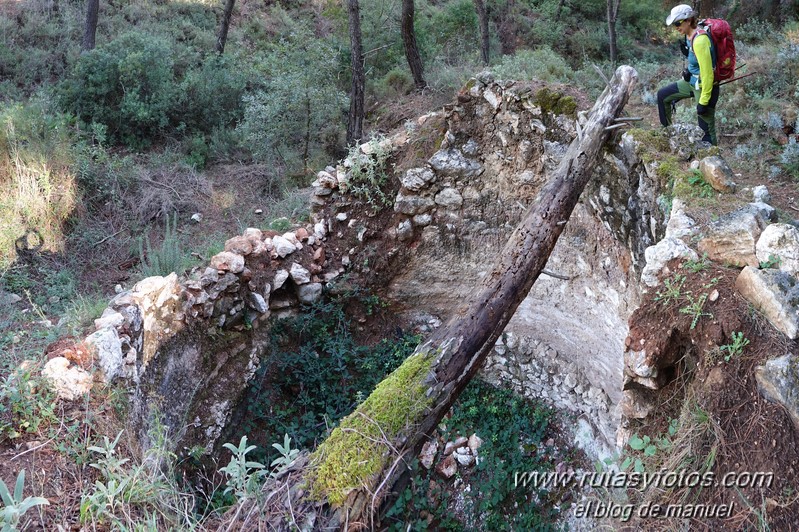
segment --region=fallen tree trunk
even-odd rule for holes
[[[334,515],[325,525],[345,529],[375,529],[376,511],[405,467],[402,459],[414,456],[476,372],[543,269],[593,170],[594,162],[610,133],[608,128],[624,107],[638,76],[632,67],[621,66],[591,111],[586,124],[572,143],[560,164],[538,195],[507,243],[478,297],[423,344],[393,373],[387,377],[363,403],[335,429],[311,456],[302,473],[307,489],[284,491],[290,497],[283,508],[294,509],[315,507],[314,516],[322,505]],[[283,522],[308,522],[297,514]],[[321,526],[321,520],[316,520],[314,527]]]

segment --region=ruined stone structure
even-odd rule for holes
[[[219,438],[248,383],[264,359],[270,321],[301,311],[301,306],[322,297],[324,289],[347,273],[348,281],[368,284],[401,311],[402,319],[426,331],[457,313],[486,275],[520,217],[586,119],[578,109],[579,95],[567,96],[568,89],[499,81],[484,73],[464,88],[455,104],[411,122],[392,137],[363,144],[357,157],[370,158],[378,151],[389,152],[398,165],[387,206],[364,196],[353,170],[359,161],[348,160],[320,172],[314,184],[313,223],[283,234],[250,229],[231,239],[205,270],[196,270],[187,277],[148,278],[115,298],[84,345],[97,354],[106,380],[126,379],[133,392],[133,422],[143,442],[149,425],[156,414],[169,427],[179,448],[201,447],[210,452],[221,444]],[[602,455],[615,444],[624,384],[627,321],[639,301],[641,275],[654,279],[661,266],[684,251],[676,241],[655,257],[650,250],[666,233],[666,223],[673,207],[663,199],[657,161],[645,156],[641,140],[619,128],[548,262],[547,270],[518,309],[483,370],[482,377],[575,414],[583,440],[598,443],[593,454]],[[693,135],[676,130],[670,150],[686,160],[697,153]]]

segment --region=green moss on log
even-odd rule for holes
[[[336,506],[343,504],[352,490],[364,485],[370,486],[388,463],[395,458],[386,440],[392,445],[396,444],[398,435],[408,432],[431,402],[425,395],[427,388],[423,383],[429,372],[434,357],[426,353],[419,353],[411,356],[398,368],[378,385],[370,396],[351,414],[343,419],[341,423],[312,455],[313,471],[310,476],[311,496],[316,500],[326,500]]]

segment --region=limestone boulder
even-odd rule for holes
[[[651,393],[645,390],[633,389],[624,390],[620,406],[623,415],[628,418],[633,419],[645,419],[654,410],[655,404]]]
[[[415,195],[405,195],[399,192],[395,200],[394,209],[395,211],[411,216],[424,213],[429,211],[435,207],[435,203],[433,198]]]
[[[429,470],[432,466],[434,462],[436,455],[438,451],[439,445],[437,440],[431,440],[424,444],[421,452],[419,457],[421,465],[425,468]]]
[[[435,174],[430,167],[423,167],[421,168],[414,168],[407,171],[401,179],[402,186],[406,189],[413,192],[417,192],[427,187],[436,180]]]
[[[237,236],[227,240],[224,247],[225,251],[244,256],[248,255],[252,252],[253,246],[251,240],[244,236]]]
[[[457,473],[457,462],[453,454],[450,454],[441,461],[436,468],[436,470],[440,475],[446,479],[449,479]]]
[[[746,266],[757,267],[759,263],[755,251],[755,245],[765,225],[764,219],[748,210],[738,210],[710,224],[707,230],[707,235],[698,244],[699,253],[706,253],[711,260],[725,264],[742,267]]]
[[[221,271],[228,271],[235,274],[243,271],[245,263],[244,258],[242,255],[228,251],[224,251],[212,257],[210,263],[211,267]],[[246,239],[242,241],[247,243],[251,251],[251,246]]]
[[[429,164],[440,176],[459,176],[467,178],[479,175],[482,171],[482,167],[479,162],[467,158],[460,150],[451,148],[437,151],[430,159]]]
[[[766,399],[783,405],[789,414],[795,426],[799,431],[799,358],[789,353],[778,358],[767,361],[765,365],[756,367],[755,376],[760,392]]]
[[[460,208],[463,203],[463,198],[459,191],[455,188],[449,187],[444,189],[435,196],[435,203],[449,210],[455,210]]]
[[[671,212],[665,233],[665,238],[684,239],[692,235],[696,226],[696,222],[685,213],[686,204],[678,198],[675,198],[672,203],[672,207]]]
[[[73,400],[78,399],[86,395],[91,389],[93,380],[91,375],[86,371],[79,367],[71,364],[69,360],[63,357],[55,357],[48,361],[42,371],[43,377],[48,380],[59,398],[65,400]]]
[[[659,284],[658,276],[662,273],[668,273],[663,271],[669,261],[678,258],[683,258],[689,260],[698,260],[698,256],[696,252],[689,247],[682,241],[675,238],[665,238],[653,246],[648,247],[645,251],[645,256],[646,264],[642,273],[641,280],[648,286],[653,287]]]
[[[770,193],[765,185],[759,185],[754,187],[752,191],[753,195],[754,202],[761,202],[769,204],[772,200]]]
[[[309,271],[298,263],[292,263],[290,271],[290,275],[293,281],[298,285],[300,285],[309,283],[311,279],[311,275]]]
[[[297,297],[301,304],[310,305],[317,301],[322,295],[323,288],[321,283],[309,283],[298,286],[297,291]]]
[[[718,156],[712,156],[701,159],[699,168],[704,178],[712,188],[718,192],[725,193],[735,193],[736,185],[733,180],[734,173],[725,160]]]
[[[745,267],[736,280],[735,286],[739,293],[767,318],[772,325],[791,339],[796,339],[799,334],[799,282],[795,276],[780,270],[760,270],[750,267]]]
[[[279,257],[283,258],[293,253],[297,250],[296,244],[290,241],[283,236],[276,236],[272,238],[272,243],[275,252]]]
[[[794,276],[799,275],[799,231],[796,227],[786,224],[770,224],[762,233],[756,244],[756,257],[761,262],[769,262],[776,258],[779,262],[777,268]]]
[[[98,362],[102,371],[102,376],[106,382],[110,382],[118,377],[124,376],[123,365],[124,367],[124,359],[122,349],[122,343],[115,327],[105,327],[86,337],[84,343]]]

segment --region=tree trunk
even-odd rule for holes
[[[233,10],[234,8],[235,0],[226,0],[226,3],[220,27],[216,42],[216,52],[223,55],[229,28]]]
[[[415,13],[414,0],[402,0],[401,28],[401,32],[405,53],[413,78],[416,89],[420,90],[427,86],[423,76],[423,67],[415,36],[414,24],[415,18]]]
[[[351,65],[352,79],[346,141],[348,145],[353,145],[362,138],[365,111],[364,106],[365,80],[363,50],[362,43],[358,0],[348,0],[349,31],[350,35],[352,63]]]
[[[610,54],[610,62],[615,66],[617,58],[616,22],[620,3],[621,0],[607,0],[607,18]]]
[[[517,16],[515,8],[515,0],[507,0],[500,11],[499,15],[496,19],[497,31],[500,42],[502,55],[511,55],[515,53],[516,49],[516,39],[518,32]]]
[[[622,110],[634,87],[637,75],[633,67],[621,66],[594,106],[586,123],[508,241],[477,297],[423,344],[393,373],[380,384],[364,403],[342,422],[310,457],[310,466],[302,474],[308,482],[310,500],[327,502],[335,510],[334,521],[339,527],[375,529],[375,513],[405,467],[399,467],[404,456],[414,456],[474,375],[541,272],[592,173],[595,161],[610,133],[607,129]]]
[[[99,6],[99,0],[87,0],[86,9],[86,18],[83,38],[81,46],[81,52],[87,52],[94,49],[95,45],[96,32],[98,20]]]
[[[484,65],[489,65],[489,20],[484,1],[482,0],[474,0],[475,7],[477,13],[481,39],[481,55]]]
[[[692,0],[692,8],[697,15],[699,16],[701,13],[701,0]]]

